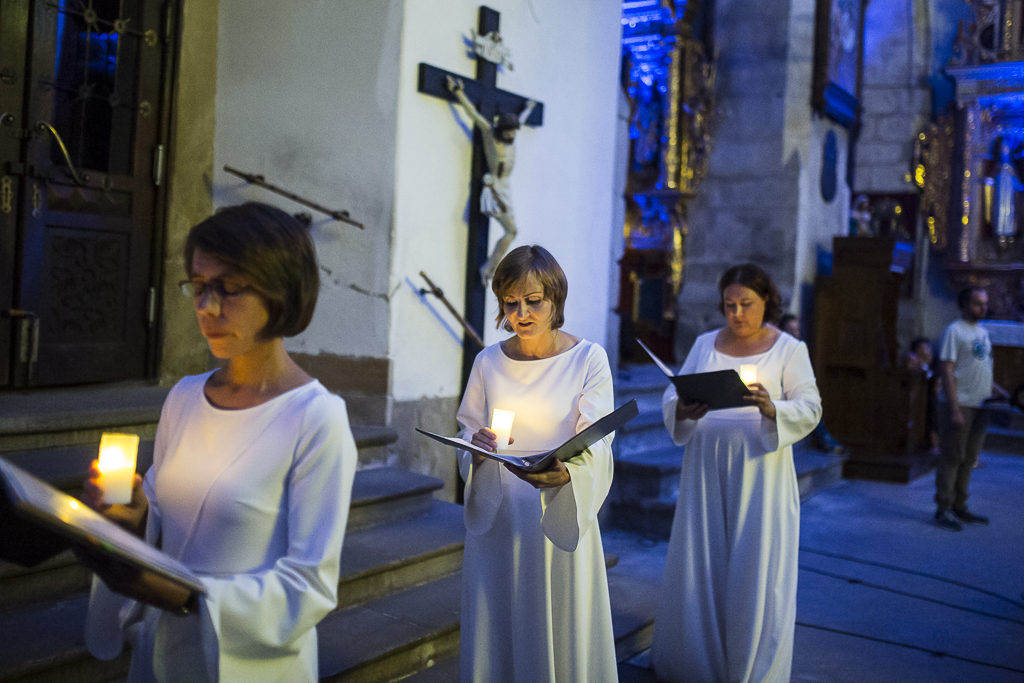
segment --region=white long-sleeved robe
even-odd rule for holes
[[[565,464],[572,480],[560,488],[536,490],[491,459],[473,467],[470,454],[459,452],[460,470],[466,482],[464,515],[467,532],[464,555],[461,630],[461,680],[465,683],[616,682],[616,665],[606,571],[597,514],[609,490],[613,472],[610,435]],[[488,426],[492,409],[514,410],[513,450],[542,451],[555,447],[613,410],[612,380],[606,354],[600,346],[582,340],[570,350],[548,359],[518,361],[507,358],[497,343],[481,352],[476,358],[458,415],[462,437],[468,440],[479,428]]]
[[[682,367],[681,373],[707,372],[757,364],[757,379],[768,391],[776,407],[776,421],[763,418],[755,407],[713,411],[696,421],[674,419],[678,398],[671,384],[663,398],[664,422],[676,445],[684,445],[680,486],[654,628],[653,663],[658,679],[670,682],[787,682],[790,678],[796,611],[800,503],[791,445],[811,432],[821,417],[821,403],[806,345],[785,333],[764,353],[746,357],[730,357],[713,348],[718,329],[699,336]]]
[[[243,410],[218,410],[207,401],[202,390],[210,373],[184,378],[171,390],[163,408],[156,438],[153,465],[144,477],[144,489],[149,501],[146,540],[182,562],[200,576],[208,592],[197,613],[181,616],[137,603],[110,592],[100,580],[94,580],[85,638],[91,653],[104,660],[118,656],[126,639],[133,647],[129,682],[191,682],[314,681],[318,679],[316,625],[336,604],[341,552],[357,456],[344,402],[314,380],[261,405]]]

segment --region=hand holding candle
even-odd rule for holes
[[[131,502],[136,467],[138,447],[140,439],[136,434],[104,433],[101,437],[98,466],[100,471],[99,486],[103,491],[103,503],[108,504],[121,504],[126,505]]]
[[[757,366],[753,364],[741,364],[739,373],[741,379],[748,388],[753,384],[757,383]]]
[[[515,413],[512,411],[497,409],[493,409],[490,429],[496,433],[497,449],[499,451],[508,449],[509,445],[512,425]]]

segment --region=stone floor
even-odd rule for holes
[[[1024,500],[1024,457],[987,452],[982,455],[983,468],[976,469],[971,483],[971,510],[992,517],[990,527],[967,527],[961,532],[947,532],[932,525],[934,480],[930,474],[906,485],[847,480],[803,503],[797,622],[792,679],[793,683],[959,683],[1024,681]],[[605,547],[619,555],[621,568],[656,575],[663,567],[666,545],[621,532],[609,532]],[[622,683],[654,682],[646,651],[619,668]]]

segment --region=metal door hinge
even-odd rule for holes
[[[147,310],[146,314],[147,318],[147,326],[151,328],[154,326],[156,319],[157,295],[157,291],[155,287],[150,287],[148,291],[147,300]]]
[[[158,144],[154,150],[153,157],[153,167],[152,172],[153,184],[158,187],[162,185],[165,163],[165,148],[163,144]]]
[[[16,336],[17,362],[24,370],[25,383],[31,385],[34,373],[34,368],[39,356],[40,321],[33,312],[19,309],[9,309],[3,312],[3,316],[16,319],[15,326]]]

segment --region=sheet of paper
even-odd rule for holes
[[[731,369],[704,373],[696,373],[684,375],[673,373],[640,339],[635,339],[655,363],[674,384],[680,399],[690,402],[695,401],[708,405],[710,410],[717,410],[751,406],[743,398],[751,394],[736,371]]]
[[[654,362],[662,371],[667,377],[672,377],[676,374],[671,370],[642,342],[638,339],[636,339],[637,343],[644,349]]]
[[[494,460],[519,467],[528,471],[538,471],[546,468],[550,459],[556,457],[562,461],[566,461],[580,454],[596,442],[614,431],[638,415],[638,408],[634,398],[611,413],[605,416],[578,433],[554,450],[543,452],[506,451],[492,452],[478,447],[463,439],[455,437],[446,437],[418,429],[416,431],[435,440],[457,448],[475,453]]]

